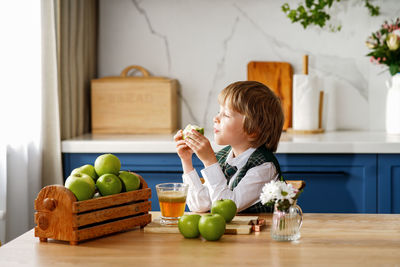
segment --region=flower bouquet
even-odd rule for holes
[[[377,64],[383,64],[388,66],[390,74],[393,76],[399,72],[400,72],[400,18],[398,18],[390,23],[389,24],[386,20],[378,31],[371,34],[368,38],[366,42],[367,47],[372,50],[372,51],[366,55],[370,57],[370,61]]]
[[[297,199],[303,190],[298,190],[293,187],[292,184],[288,184],[284,181],[272,181],[264,185],[262,192],[260,196],[261,203],[264,205],[274,206],[274,204],[279,211],[288,211],[289,207],[295,204]]]
[[[260,198],[262,205],[274,205],[274,211],[272,219],[271,234],[272,239],[280,241],[292,241],[300,238],[300,230],[302,223],[302,210],[296,203],[297,199],[303,190],[302,189],[298,190],[293,187],[292,184],[288,184],[284,181],[272,181],[264,185]]]

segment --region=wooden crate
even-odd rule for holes
[[[92,133],[142,134],[151,133],[172,133],[176,131],[178,124],[178,80],[151,76],[147,70],[139,66],[130,66],[123,70],[120,76],[116,77],[107,77],[91,80],[91,99]],[[127,76],[128,72],[133,69],[139,69],[144,76],[138,77]]]
[[[71,245],[76,245],[80,242],[85,240],[132,229],[138,226],[142,228],[151,222],[151,214],[148,213],[151,209],[151,190],[143,178],[138,175],[141,180],[141,185],[140,189],[133,191],[81,201],[77,201],[76,197],[70,190],[63,186],[59,185],[52,185],[44,187],[39,193],[35,201],[35,222],[37,226],[35,228],[35,237],[39,237],[41,242],[47,242],[48,238],[65,241],[69,241]]]

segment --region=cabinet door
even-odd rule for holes
[[[284,178],[288,180],[305,180],[306,186],[298,201],[304,212],[327,213],[376,213],[377,209],[376,200],[377,200],[376,189],[376,155],[366,154],[364,155],[358,154],[277,154],[281,167]]]
[[[400,154],[382,154],[378,156],[378,213],[400,213]]]

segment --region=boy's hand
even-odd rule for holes
[[[174,141],[176,142],[176,147],[178,156],[182,159],[184,160],[192,157],[193,151],[185,142],[183,139],[183,133],[182,129],[178,131],[174,137]]]
[[[183,133],[182,129],[178,131],[174,137],[174,140],[176,144],[176,148],[178,156],[181,158],[182,164],[183,169],[184,173],[188,173],[193,170],[192,158],[193,150],[188,146],[187,145],[183,139]]]
[[[187,136],[184,141],[189,148],[195,152],[198,157],[203,163],[206,167],[207,167],[217,162],[214,151],[213,150],[209,141],[206,137],[195,130],[192,130]]]

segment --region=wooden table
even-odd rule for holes
[[[384,265],[400,266],[400,214],[304,214],[303,226],[301,230],[302,238],[294,242],[279,242],[271,240],[269,229],[271,215],[259,216],[266,218],[267,225],[262,232],[245,235],[224,235],[219,242],[211,242],[200,239],[186,239],[179,234],[163,234],[145,233],[139,228],[134,230],[81,243],[77,246],[72,246],[67,243],[51,240],[47,243],[40,243],[31,230],[12,241],[0,247],[0,266],[142,266],[246,266],[250,265],[265,266],[311,265],[318,266],[324,265],[329,266],[380,266]]]

